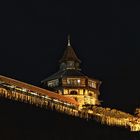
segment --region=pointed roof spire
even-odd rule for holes
[[[70,35],[68,35],[68,46],[71,46],[70,41]]]
[[[70,37],[68,34],[68,43],[67,48],[66,48],[62,57],[59,62],[62,63],[60,62],[69,61],[75,61],[80,63],[81,62],[79,58],[77,56],[75,52],[70,43]]]

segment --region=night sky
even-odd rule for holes
[[[130,112],[133,112],[136,107],[140,106],[140,97],[139,86],[140,72],[139,63],[140,41],[140,23],[139,19],[140,15],[140,2],[135,0],[131,1],[111,0],[106,1],[104,0],[88,2],[76,1],[75,2],[62,0],[60,1],[56,0],[40,1],[33,0],[26,2],[16,1],[13,8],[9,8],[8,13],[10,17],[7,23],[3,26],[4,32],[2,40],[4,43],[0,47],[0,62],[0,74],[6,76],[29,83],[36,85],[40,85],[40,81],[51,75],[59,69],[58,62],[62,55],[67,45],[67,35],[70,34],[71,38],[71,44],[79,58],[81,59],[82,63],[81,65],[83,72],[91,77],[96,78],[102,81],[100,100],[103,100],[102,105],[113,107]],[[10,13],[15,10],[14,14]]]

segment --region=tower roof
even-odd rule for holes
[[[88,77],[86,75],[81,72],[77,70],[68,69],[70,70],[60,71],[59,71],[54,74],[43,80],[42,79],[42,83],[47,81],[56,79],[60,79],[64,77],[82,77],[80,76],[84,77]]]
[[[68,35],[68,42],[66,50],[65,50],[63,55],[59,62],[62,63],[60,62],[69,61],[73,61],[81,63],[79,62],[81,62],[79,58],[77,57],[75,52],[70,43],[70,38]]]

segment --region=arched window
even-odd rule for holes
[[[92,96],[92,93],[87,94],[90,96]]]
[[[71,91],[70,94],[73,95],[77,95],[77,91]]]

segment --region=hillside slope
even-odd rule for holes
[[[128,130],[121,128],[105,126],[100,124],[93,121],[85,120],[69,116],[64,114],[58,113],[55,111],[48,110],[35,107],[31,105],[26,104],[1,98],[0,99],[0,140],[37,140],[41,139],[52,140],[79,140],[86,139],[101,140],[106,139],[111,140],[109,139],[116,140],[128,140],[139,139],[140,137],[138,132],[136,133],[129,132]]]

